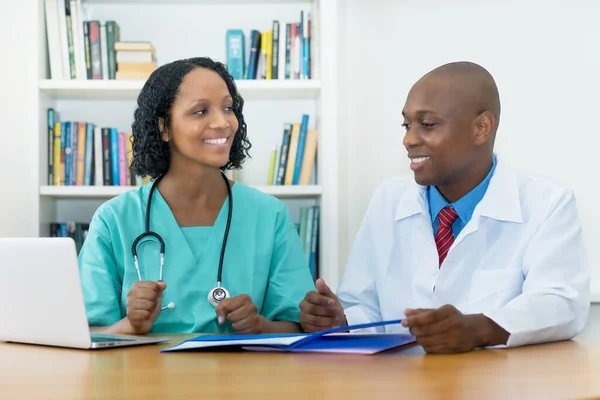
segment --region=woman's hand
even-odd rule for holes
[[[257,308],[248,294],[242,294],[234,297],[225,299],[219,303],[216,309],[219,325],[222,325],[227,319],[231,322],[234,330],[239,334],[257,334],[263,332],[263,322],[265,319],[258,314]]]
[[[160,312],[162,301],[162,293],[166,288],[166,283],[163,281],[156,282],[150,281],[134,282],[131,290],[127,296],[127,315],[126,317],[131,327],[132,333],[137,334],[144,334],[150,331]]]

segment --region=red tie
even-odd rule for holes
[[[436,246],[438,251],[439,259],[440,268],[454,240],[454,236],[452,230],[452,225],[459,216],[451,206],[450,208],[445,208],[440,211],[438,215],[439,223],[438,230],[435,237]]]

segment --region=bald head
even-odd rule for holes
[[[498,91],[494,80],[487,70],[476,64],[467,62],[456,62],[438,67],[425,75],[415,83],[408,94],[402,113],[406,132],[403,143],[413,161],[410,167],[414,170],[416,181],[421,185],[436,185],[448,200],[458,198],[481,182],[489,171],[492,164],[495,137],[499,122],[500,106]]]
[[[422,83],[429,84],[434,79],[438,84],[445,86],[447,90],[446,94],[456,106],[460,106],[465,112],[465,108],[471,112],[476,114],[480,114],[487,111],[493,115],[495,122],[492,133],[496,132],[499,122],[501,108],[498,89],[492,75],[484,68],[477,64],[470,62],[453,62],[441,66],[431,71],[422,77],[415,85],[415,87]]]

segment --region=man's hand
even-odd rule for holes
[[[323,279],[316,280],[316,287],[317,291],[309,291],[299,305],[300,311],[300,320],[302,328],[306,332],[316,332],[334,327],[338,327],[347,324],[343,309],[340,304],[336,296],[325,283]]]
[[[263,319],[258,313],[257,308],[250,298],[248,294],[242,294],[234,297],[225,299],[219,303],[216,309],[219,325],[223,324],[228,319],[232,324],[233,329],[239,334],[255,334],[263,332],[262,323]]]
[[[423,347],[427,353],[455,353],[466,352],[478,347],[502,344],[506,344],[509,334],[503,329],[488,318],[481,314],[464,315],[452,305],[445,305],[437,309],[405,309],[406,318],[402,320],[402,325],[409,328],[412,335],[416,337],[417,343]]]
[[[162,304],[162,294],[166,287],[166,283],[162,281],[155,282],[151,281],[136,281],[127,295],[127,319],[131,327],[132,333],[139,334],[144,334],[151,330],[153,324],[157,318]]]

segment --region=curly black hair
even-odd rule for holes
[[[162,140],[162,132],[159,126],[159,118],[163,118],[166,130],[170,125],[171,108],[182,81],[189,72],[196,68],[206,68],[217,72],[225,81],[233,101],[233,111],[239,123],[238,129],[235,135],[227,164],[221,167],[222,170],[233,169],[239,169],[246,158],[250,156],[248,150],[252,147],[247,137],[247,128],[243,115],[244,100],[238,92],[234,80],[223,63],[215,61],[207,57],[198,57],[174,61],[156,69],[145,83],[138,97],[132,125],[132,160],[131,169],[136,175],[155,179],[166,173],[170,165],[170,157],[169,144]]]

